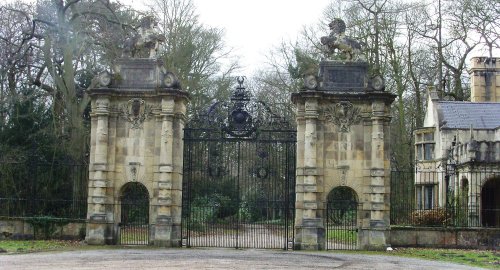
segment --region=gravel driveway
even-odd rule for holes
[[[402,269],[406,270],[417,269],[482,269],[455,264],[389,256],[357,254],[342,254],[330,252],[309,252],[248,249],[244,250],[226,249],[203,249],[199,248],[187,249],[134,249],[117,249],[53,252],[25,254],[0,255],[0,269],[16,270],[21,269],[34,269],[38,270],[55,269],[104,269],[108,270],[117,269],[247,269],[379,269],[387,270],[392,269]]]

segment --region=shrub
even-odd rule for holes
[[[449,223],[451,219],[451,215],[443,208],[434,208],[436,209],[422,210],[416,210],[412,212],[411,217],[414,225],[436,226],[440,226],[445,225]]]

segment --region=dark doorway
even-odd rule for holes
[[[149,245],[149,194],[146,188],[143,184],[136,182],[130,182],[123,186],[120,199],[121,218],[119,226],[119,243],[123,245]]]
[[[481,193],[481,215],[482,225],[485,227],[500,227],[500,178],[494,178],[485,182],[482,188]]]
[[[356,193],[352,188],[344,186],[334,188],[327,196],[326,222],[325,226],[326,232],[326,248],[330,250],[353,250],[357,249],[358,230],[357,226],[358,204],[358,198]]]

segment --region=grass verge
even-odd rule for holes
[[[500,252],[487,250],[472,250],[450,249],[435,249],[413,248],[401,248],[393,251],[392,255],[417,258],[439,261],[444,261],[473,266],[495,269],[500,269]]]
[[[57,250],[62,250],[79,248],[83,245],[76,241],[71,241],[49,240],[0,240],[0,249],[10,253],[15,252],[19,253],[26,252],[48,251]]]
[[[396,248],[392,251],[339,251],[343,253],[356,254],[379,255],[394,256],[412,258],[423,259],[435,261],[449,262],[464,265],[493,269],[500,269],[500,251],[484,250],[448,249],[422,248]]]

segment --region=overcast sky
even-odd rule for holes
[[[233,47],[240,60],[240,65],[244,67],[244,72],[251,72],[255,69],[259,68],[266,60],[266,56],[273,46],[277,46],[283,40],[295,40],[304,25],[309,25],[316,24],[322,16],[323,11],[330,1],[328,0],[312,0],[310,1],[298,0],[193,0],[200,16],[200,21],[209,25],[225,29],[225,38],[228,46]]]
[[[242,66],[241,75],[251,76],[254,70],[260,68],[266,60],[266,56],[273,47],[279,45],[282,40],[295,40],[303,26],[315,24],[322,18],[322,13],[331,0],[312,0],[308,1],[300,0],[193,0],[201,23],[214,27],[225,29],[225,39],[226,45],[232,48],[234,53],[238,57],[240,66]],[[143,6],[141,0],[121,0],[121,2],[137,7]]]

